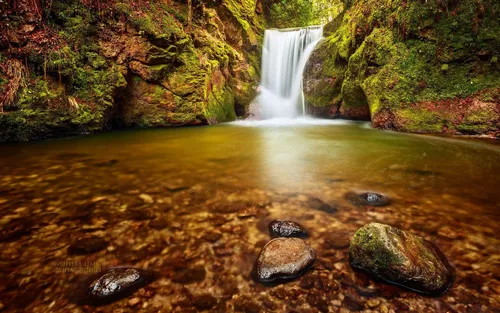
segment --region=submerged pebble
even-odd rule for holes
[[[453,283],[455,271],[446,258],[436,245],[420,237],[387,225],[378,223],[370,223],[357,230],[350,243],[349,256],[350,262],[353,267],[367,272],[390,283],[396,284],[421,293],[435,296],[443,294]]]
[[[276,237],[306,237],[307,233],[301,225],[297,223],[290,221],[286,221],[274,220],[269,223],[269,230],[271,237],[275,238]]]
[[[314,197],[309,197],[306,203],[307,206],[313,209],[321,211],[328,213],[333,213],[337,212],[337,208],[325,202],[318,198]]]
[[[108,242],[104,239],[100,237],[92,236],[93,237],[82,238],[78,239],[74,242],[68,247],[68,254],[79,255],[88,254],[92,253],[97,252],[104,249],[108,246]]]
[[[305,241],[299,238],[277,238],[268,242],[264,247],[260,253],[252,271],[252,275],[255,280],[262,283],[272,283],[292,279],[299,276],[312,266],[316,259],[316,253]]]
[[[348,201],[357,206],[385,206],[390,204],[390,200],[387,196],[377,193],[372,192],[356,193],[351,191],[346,194],[345,197]]]

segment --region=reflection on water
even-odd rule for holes
[[[500,145],[488,142],[401,134],[370,129],[363,123],[303,119],[293,124],[285,120],[252,123],[242,122],[210,127],[114,132],[96,136],[0,146],[0,167],[1,252],[0,307],[9,312],[128,312],[259,311],[292,312],[344,312],[362,310],[385,312],[492,312],[500,307],[500,242],[498,238],[499,203]],[[348,262],[348,241],[357,228],[372,221],[386,223],[422,236],[436,243],[457,269],[457,279],[453,288],[441,298],[431,299],[375,281],[351,269]],[[262,286],[250,280],[250,270],[260,250],[269,239],[267,224],[274,219],[291,219],[306,227],[311,236],[307,241],[317,251],[318,259],[314,269],[296,281],[273,287]],[[130,297],[96,309],[75,304],[71,295],[79,286],[81,277],[105,267],[129,265],[156,271],[160,278]],[[344,198],[348,191],[370,191],[387,194],[394,201],[387,208],[355,207]]]

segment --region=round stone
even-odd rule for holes
[[[270,283],[284,281],[298,277],[308,269],[312,267],[316,259],[316,253],[305,241],[299,238],[277,238],[268,242],[264,247],[260,253],[252,271],[252,277],[257,281],[263,283]]]

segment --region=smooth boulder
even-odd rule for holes
[[[420,237],[387,225],[378,223],[370,223],[357,230],[350,243],[349,256],[351,266],[369,273],[387,282],[401,286],[425,294],[433,296],[439,296],[448,290],[454,281],[455,271],[446,258],[436,245]]]
[[[260,253],[252,271],[252,277],[257,281],[263,283],[274,283],[289,280],[298,277],[308,269],[312,267],[316,259],[316,253],[305,241],[299,238],[277,238],[268,242],[264,247]]]
[[[286,221],[274,220],[269,223],[269,232],[272,238],[281,237],[307,237],[307,233],[301,225],[297,223],[290,221]]]

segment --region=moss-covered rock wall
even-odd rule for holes
[[[2,1],[0,8],[7,18],[0,21],[0,141],[23,141],[76,134],[93,133],[114,127],[141,127],[208,124],[235,120],[237,111],[241,116],[254,96],[259,74],[260,44],[265,24],[258,0],[237,1],[233,0],[204,1],[160,0],[119,1],[81,0],[59,1]]]
[[[326,38],[318,44],[306,67],[304,78],[304,89],[310,112],[318,116],[366,119],[371,119],[375,127],[421,133],[443,133],[500,136],[500,67],[498,61],[500,54],[500,5],[499,1],[479,0],[378,1],[372,0],[359,0],[346,3],[345,11],[325,27]]]

